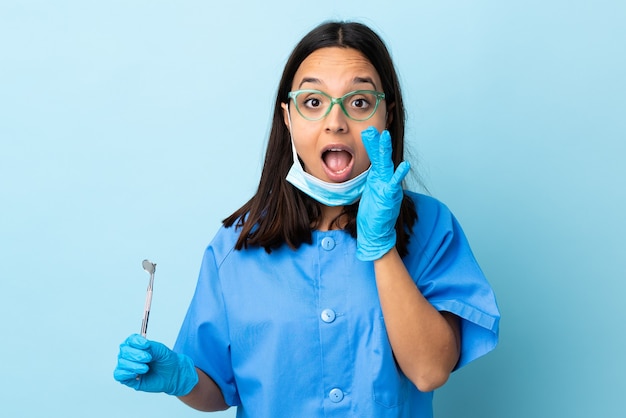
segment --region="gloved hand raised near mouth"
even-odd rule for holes
[[[198,375],[192,360],[188,356],[176,353],[159,342],[151,341],[137,334],[132,334],[120,346],[117,365],[114,372],[114,378],[121,383],[140,391],[151,392],[164,392],[171,395],[182,396],[189,394],[198,381]]]
[[[395,224],[400,211],[403,195],[402,182],[410,169],[410,164],[405,161],[399,164],[395,172],[392,157],[391,137],[387,129],[380,133],[373,127],[369,127],[360,134],[371,163],[371,167],[359,205],[357,216],[357,259],[365,261],[375,260],[380,258],[396,245],[396,235]]]

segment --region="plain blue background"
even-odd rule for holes
[[[193,417],[203,415],[164,395],[139,393],[115,383],[112,377],[119,343],[130,333],[139,331],[148,276],[140,267],[146,257],[158,263],[148,336],[172,345],[193,291],[203,250],[223,219],[253,194],[259,176],[275,91],[285,60],[298,39],[324,19],[355,19],[373,26],[388,43],[401,76],[408,112],[408,134],[414,165],[431,193],[449,205],[466,229],[476,255],[497,293],[502,312],[501,343],[495,352],[457,372],[435,396],[436,417],[482,418],[623,417],[625,413],[626,225],[626,169],[623,160],[626,150],[626,8],[623,1],[341,1],[296,2],[122,1],[5,1],[0,2],[0,375],[0,415],[7,417]],[[232,417],[233,411],[211,416]]]

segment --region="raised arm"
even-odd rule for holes
[[[373,127],[362,132],[362,140],[371,162],[371,168],[359,206],[357,217],[357,259],[374,262],[376,282],[388,336],[397,362],[407,377],[422,391],[430,391],[444,384],[459,359],[460,347],[459,319],[453,314],[438,312],[423,296],[410,276],[395,247],[396,243],[395,225],[403,198],[402,182],[409,169],[408,163],[402,161],[394,171],[391,139],[387,130],[380,133]]]
[[[374,261],[376,280],[378,292],[388,336],[397,362],[404,373],[417,387],[420,391],[430,391],[444,385],[459,358],[460,350],[459,318],[451,313],[438,311],[424,298],[407,271],[397,251],[393,248],[378,260]]]

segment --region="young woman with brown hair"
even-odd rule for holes
[[[499,314],[493,292],[476,262],[458,222],[444,205],[433,198],[403,189],[402,182],[410,167],[404,160],[404,109],[398,79],[390,56],[382,40],[368,27],[358,23],[330,22],[318,26],[301,40],[287,62],[279,85],[264,166],[256,195],[228,218],[205,252],[197,287],[173,351],[162,344],[133,334],[121,345],[115,379],[138,390],[170,393],[198,410],[211,411],[237,406],[237,417],[432,417],[432,391],[445,383],[451,372],[493,349],[497,343]]]

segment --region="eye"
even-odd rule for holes
[[[348,108],[359,112],[368,111],[375,102],[375,97],[369,94],[362,92],[356,92],[356,93],[346,98],[345,101],[348,105]]]
[[[309,97],[311,98],[307,98],[303,101],[303,105],[310,108],[317,108],[321,106],[322,104],[321,100],[319,98],[313,97]]]
[[[351,106],[356,108],[363,109],[367,109],[370,105],[369,101],[367,99],[360,97],[362,98],[356,98],[351,101]]]

